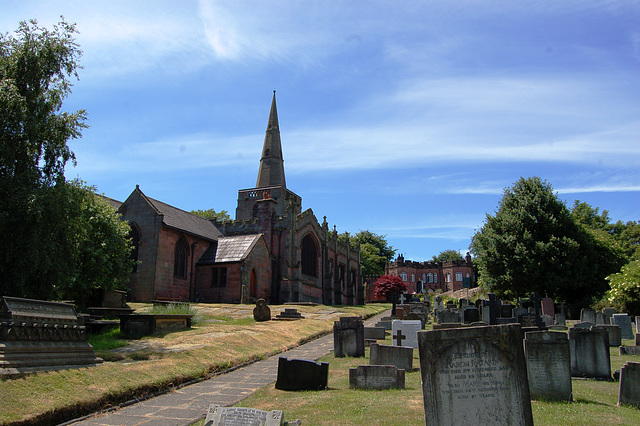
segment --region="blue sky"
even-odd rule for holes
[[[341,232],[367,230],[386,236],[390,244],[409,259],[426,260],[446,249],[467,250],[472,235],[496,209],[504,189],[522,177],[538,176],[548,181],[570,207],[576,198],[608,211],[613,220],[639,220],[640,213],[640,3],[636,1],[328,1],[17,1],[3,1],[0,6],[0,32],[13,32],[21,20],[35,18],[50,27],[61,15],[78,26],[83,68],[64,109],[87,109],[90,128],[70,144],[77,157],[77,167],[68,167],[67,178],[80,177],[109,197],[124,201],[138,183],[146,195],[186,210],[215,208],[235,215],[237,190],[254,187],[273,89],[276,93],[288,188],[303,197],[303,209],[312,208],[320,222],[323,216]]]

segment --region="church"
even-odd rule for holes
[[[253,303],[259,298],[264,298],[268,303],[303,302],[330,305],[347,305],[364,304],[365,297],[360,264],[359,249],[339,242],[336,228],[330,232],[326,218],[320,224],[311,209],[302,211],[302,198],[287,188],[275,95],[274,90],[255,188],[239,190],[235,220],[220,222],[203,218],[149,197],[137,186],[124,202],[109,200],[131,227],[131,236],[134,247],[132,257],[138,262],[129,281],[129,300],[136,301],[168,300],[213,303]]]

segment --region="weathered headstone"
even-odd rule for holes
[[[602,311],[604,318],[605,324],[611,324],[611,319],[612,315],[617,313],[616,309],[611,307],[607,307],[609,308],[604,308]]]
[[[392,324],[392,338],[394,346],[406,346],[414,348],[418,347],[417,333],[422,329],[421,322],[408,320],[407,321],[395,320]]]
[[[595,321],[596,325],[601,325],[605,324],[604,315],[601,311],[596,311],[595,314]]]
[[[568,330],[571,350],[571,373],[573,377],[586,377],[611,380],[610,357],[608,337],[608,333],[605,329],[593,326],[588,329],[584,328],[574,327]]]
[[[635,336],[635,344],[636,346],[640,345],[640,333],[636,333]]]
[[[625,313],[620,314],[613,314],[611,320],[611,324],[619,325],[621,329],[622,339],[634,339],[634,335],[632,330],[630,317]]]
[[[635,317],[636,333],[636,334],[640,333],[640,315],[638,315]]]
[[[275,386],[276,389],[289,391],[312,390],[322,390],[326,389],[328,381],[328,370],[329,364],[325,362],[319,363],[310,360],[288,359],[280,356],[278,365],[277,380]]]
[[[369,365],[393,365],[400,369],[407,371],[411,371],[413,368],[413,348],[406,346],[397,346],[381,345],[376,343],[371,345]]]
[[[626,362],[620,371],[619,395],[618,404],[621,405],[626,404],[635,406],[635,407],[640,408],[640,363],[636,362]]]
[[[256,322],[260,322],[267,321],[271,320],[271,311],[267,304],[265,299],[261,298],[256,301],[256,306],[253,310],[253,316]]]
[[[479,310],[474,306],[470,307],[465,307],[463,311],[463,322],[468,324],[480,321],[480,319]]]
[[[73,306],[69,304],[4,296],[0,301],[0,377],[13,377],[34,372],[79,367],[87,367],[102,363],[102,359],[97,357],[92,347],[88,342],[88,337],[83,319],[76,312]]]
[[[405,389],[405,370],[396,367],[391,365],[362,365],[355,368],[349,368],[349,383],[351,389],[370,389],[374,390],[397,389]]]
[[[512,318],[513,314],[514,306],[511,304],[502,303],[499,307],[499,318]]]
[[[593,309],[589,308],[584,308],[581,310],[580,321],[583,322],[596,323],[595,311]]]
[[[597,327],[602,328],[606,330],[608,334],[609,346],[614,347],[620,346],[622,344],[621,337],[621,331],[619,325],[614,325],[598,324]]]
[[[438,311],[436,320],[438,324],[447,323],[453,323],[460,322],[460,320],[459,313],[456,311],[448,309],[444,309],[439,311]]]
[[[368,339],[383,340],[386,338],[386,331],[384,327],[364,327],[364,340]]]
[[[527,362],[528,379],[531,399],[556,400],[571,401],[572,395],[570,346],[566,333],[560,333],[547,331],[525,332],[524,349]]]
[[[619,355],[623,356],[624,355],[640,355],[640,346],[619,346]]]
[[[334,355],[337,357],[351,356],[350,357],[365,357],[364,330],[364,323],[361,316],[351,317],[341,317],[339,321],[334,322],[333,332],[334,340]]]
[[[551,298],[543,298],[541,301],[541,305],[542,315],[548,315],[554,318],[556,313],[555,314],[555,309],[553,299]]]
[[[404,320],[409,321],[419,321],[421,324],[421,329],[424,329],[426,320],[426,316],[414,311],[413,311],[408,314],[404,316]]]
[[[231,426],[244,425],[267,426],[279,426],[283,425],[283,412],[279,410],[274,410],[269,412],[257,409],[241,407],[224,407],[212,404],[210,406],[205,419],[205,426]]]
[[[476,327],[418,332],[420,364],[426,425],[533,425],[532,415],[525,360],[522,342],[523,336],[519,325],[501,325],[492,327]]]
[[[557,313],[555,316],[555,323],[558,325],[565,326],[566,324],[566,318],[565,314],[561,313]]]
[[[535,313],[531,313],[527,312],[528,313],[523,313],[518,315],[518,319],[517,320],[520,325],[524,328],[528,328],[535,327],[537,322]]]
[[[494,293],[489,293],[488,296],[489,300],[483,302],[482,310],[483,316],[483,321],[491,325],[497,325],[498,311],[500,306],[500,302],[496,300]]]

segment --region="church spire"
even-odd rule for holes
[[[275,90],[274,91],[270,113],[263,148],[257,180],[256,188],[279,186],[286,188],[282,151],[276,105]]]

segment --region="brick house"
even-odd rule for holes
[[[236,220],[221,222],[205,219],[146,196],[137,186],[124,203],[110,200],[130,225],[135,249],[132,255],[139,263],[130,280],[130,299],[137,301],[148,301],[160,298],[217,303],[252,303],[258,298],[265,298],[271,305],[286,302],[310,302],[328,304],[363,304],[365,297],[362,283],[359,251],[338,242],[336,229],[329,231],[326,217],[321,225],[310,208],[302,212],[302,199],[286,187],[278,119],[274,92],[258,174],[256,188],[239,190]]]

